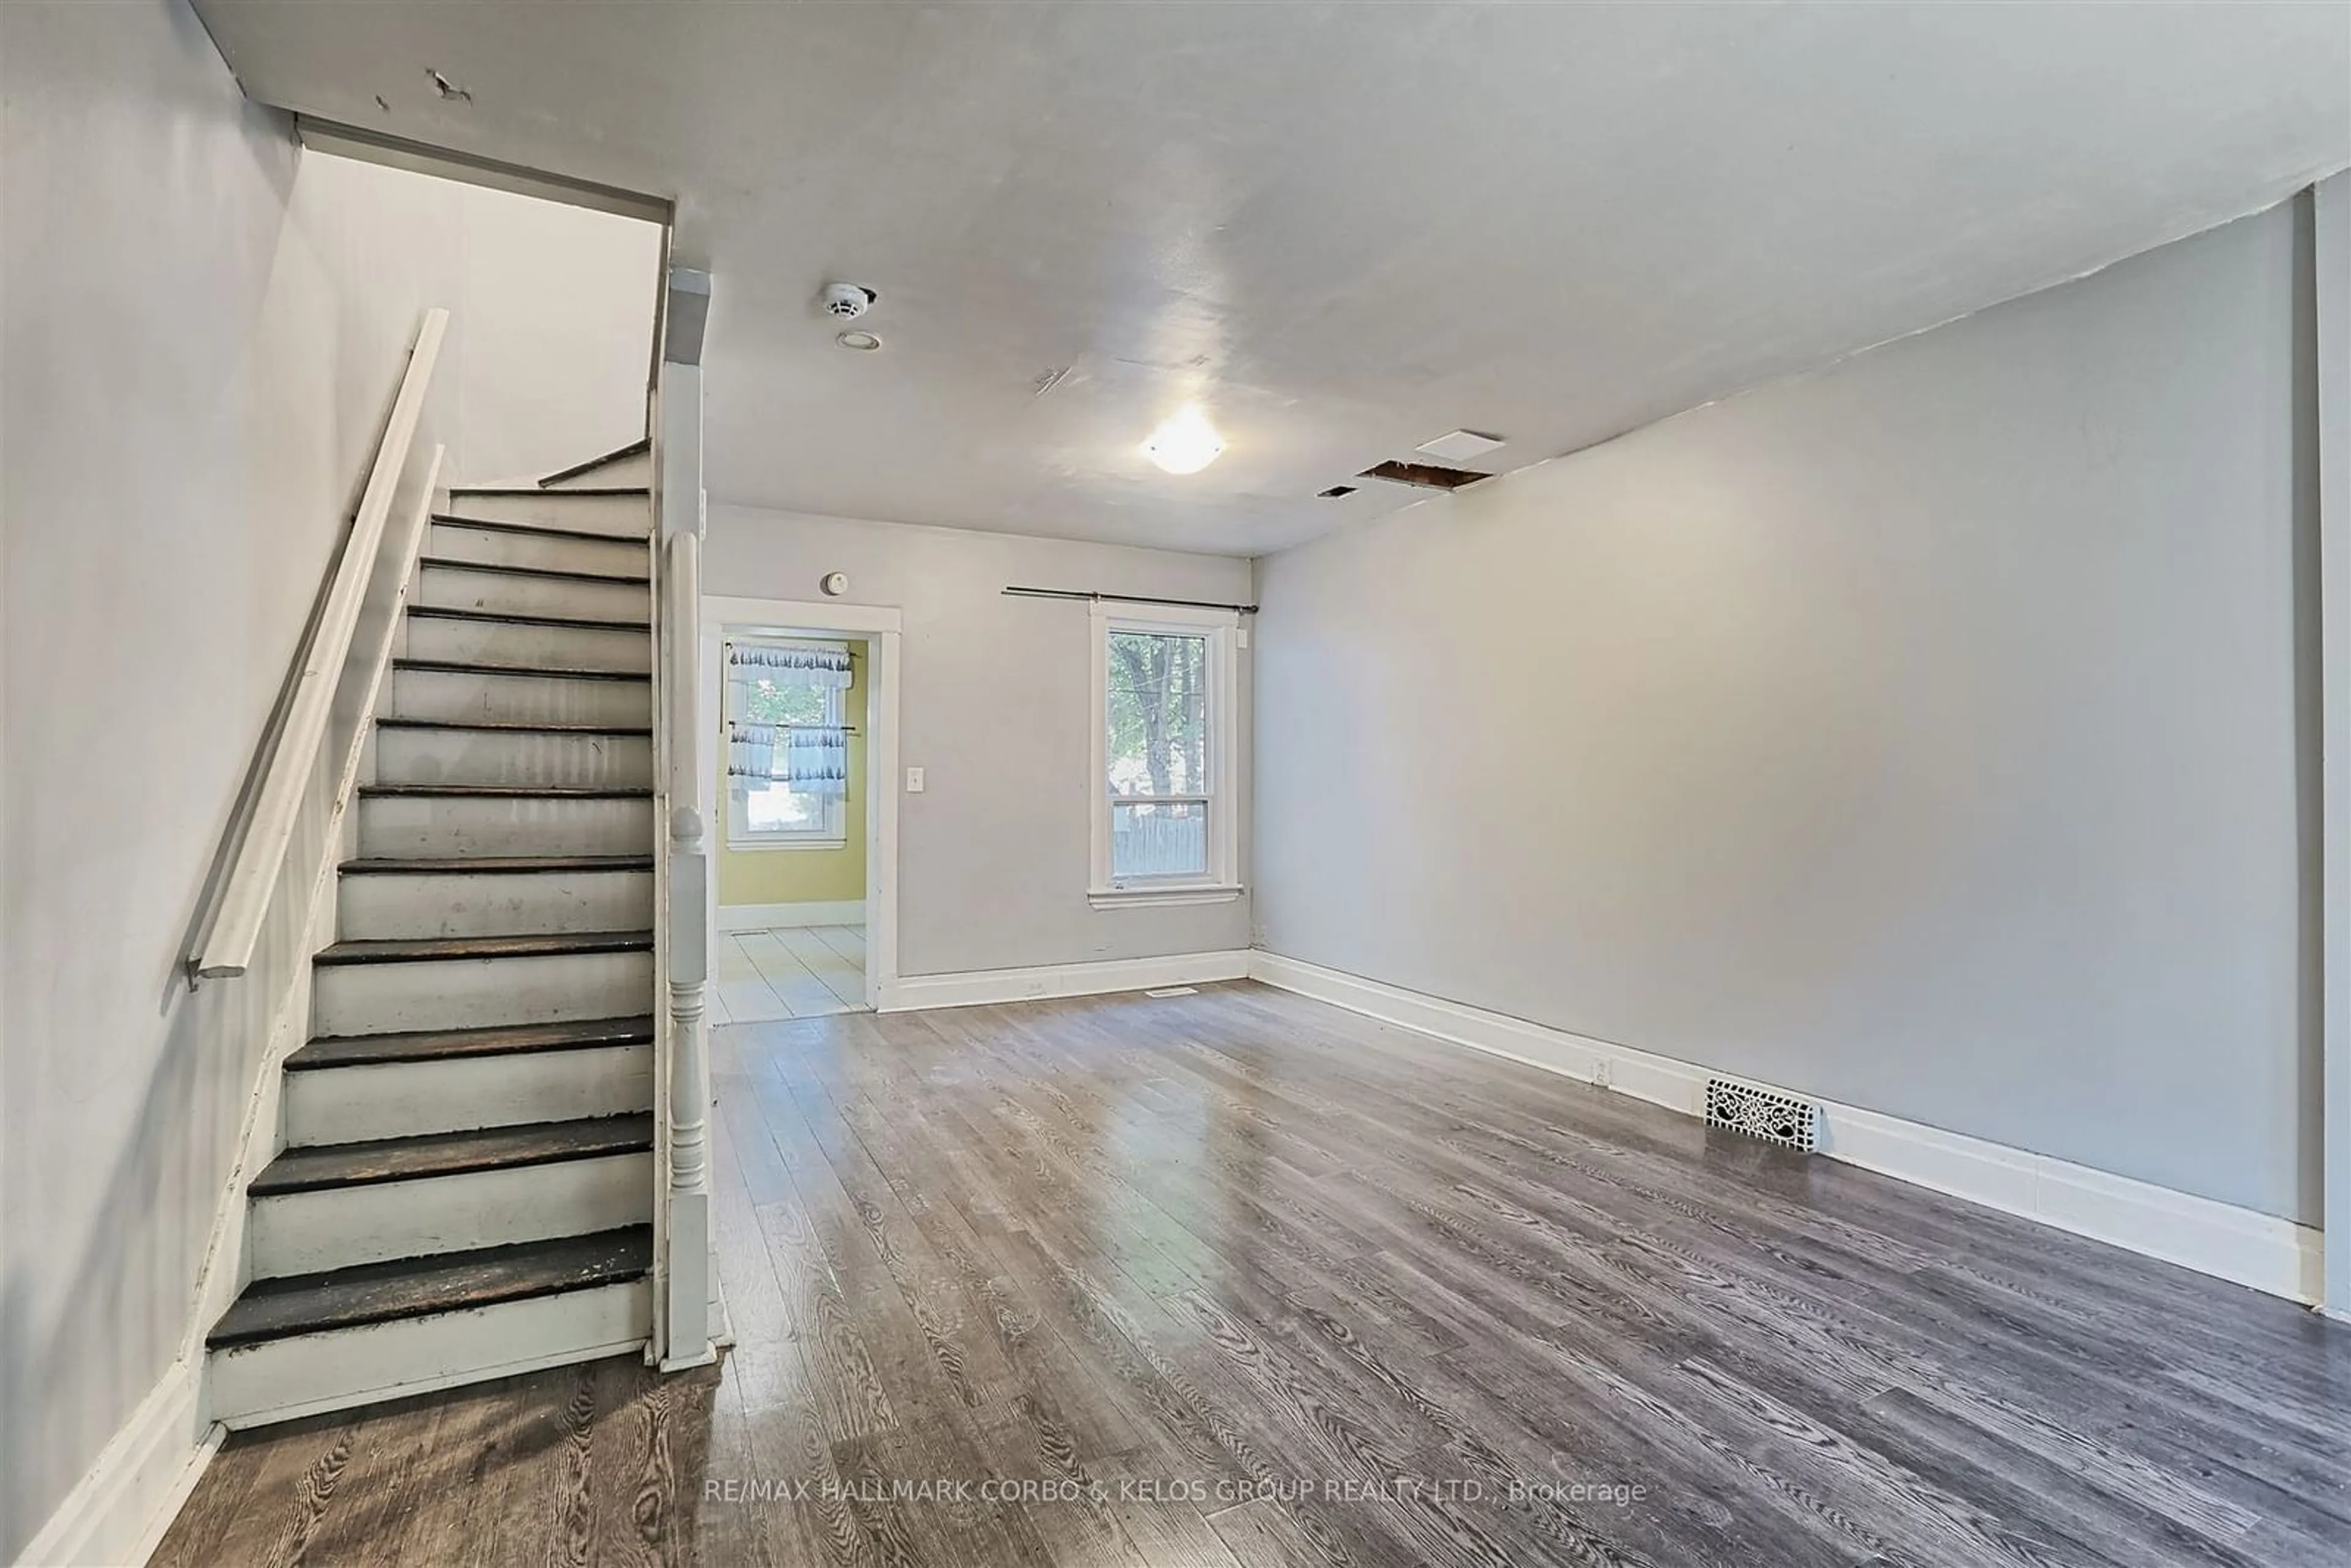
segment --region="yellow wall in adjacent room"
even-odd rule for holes
[[[855,731],[847,740],[847,793],[844,814],[845,846],[839,850],[780,849],[737,850],[727,847],[723,831],[717,835],[717,902],[722,905],[858,901],[866,897],[866,756],[870,664],[868,645],[862,642],[848,643],[852,663],[851,684],[843,695],[843,721]],[[726,752],[723,716],[714,745],[722,779]]]

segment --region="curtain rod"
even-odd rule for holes
[[[804,724],[787,722],[762,724],[758,721],[726,719],[726,723],[730,731],[747,726],[780,729],[829,730],[838,729],[845,735],[857,735],[862,732],[856,725],[833,726]]]
[[[1258,613],[1258,605],[1139,596],[1097,591],[1071,591],[1008,586],[1001,591],[1005,595],[1044,599],[1117,602],[1232,612],[1244,614]]]

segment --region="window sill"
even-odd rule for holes
[[[1091,888],[1088,896],[1090,904],[1096,910],[1140,906],[1178,906],[1229,903],[1238,899],[1245,890],[1239,884],[1217,884],[1191,883],[1159,886]]]
[[[732,852],[790,851],[839,851],[847,848],[846,839],[779,839],[767,838],[737,839],[729,837],[726,847]]]

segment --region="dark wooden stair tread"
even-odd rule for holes
[[[447,797],[583,799],[650,798],[653,792],[650,788],[540,784],[520,785],[442,784],[375,784],[360,786],[357,792],[362,796],[398,797]]]
[[[458,496],[526,497],[542,500],[551,496],[589,497],[632,496],[650,497],[650,487],[643,486],[631,486],[583,487],[554,491],[535,485],[528,486],[455,486],[449,491],[453,497]]]
[[[618,620],[520,613],[465,608],[411,604],[405,612],[412,617],[455,620],[562,629],[620,632],[649,636],[651,628],[648,621]]]
[[[392,660],[392,670],[455,674],[497,677],[534,678],[645,683],[652,679],[649,672],[615,671],[577,667],[517,665],[465,661],[408,658],[404,657]]]
[[[431,520],[436,524],[504,533],[552,536],[562,538],[602,542],[644,549],[650,544],[650,534],[627,535],[553,525],[474,517],[455,514],[434,513]]]
[[[653,1041],[655,1019],[648,1016],[550,1023],[314,1038],[288,1055],[283,1065],[289,1071],[634,1045]]]
[[[591,734],[649,737],[653,732],[650,727],[611,725],[586,722],[463,720],[401,717],[381,717],[374,721],[380,727],[408,730],[455,730],[493,732],[532,732],[563,734]]]
[[[655,936],[651,930],[543,933],[496,936],[349,940],[335,943],[314,955],[314,964],[335,966],[379,963],[611,953],[651,949]]]
[[[652,443],[649,435],[601,455],[541,478],[538,483],[542,490],[625,459],[650,452]]]
[[[652,1228],[641,1225],[605,1232],[365,1265],[325,1273],[258,1280],[249,1284],[209,1333],[207,1346],[219,1348],[554,1295],[640,1279],[651,1270]]]
[[[423,554],[417,559],[420,567],[462,570],[497,574],[649,587],[650,577],[639,575],[613,574],[479,561]]]
[[[649,1112],[611,1116],[409,1136],[359,1143],[287,1147],[251,1181],[247,1193],[255,1197],[545,1165],[651,1150],[654,1124]]]
[[[401,858],[386,857],[360,858],[342,862],[338,869],[345,875],[398,874],[503,874],[541,873],[649,872],[654,868],[654,857],[649,854],[629,855],[566,855]]]

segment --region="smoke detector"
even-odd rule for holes
[[[845,282],[832,282],[826,285],[821,297],[822,306],[829,315],[844,319],[853,319],[862,316],[879,297],[874,291],[865,287]]]

